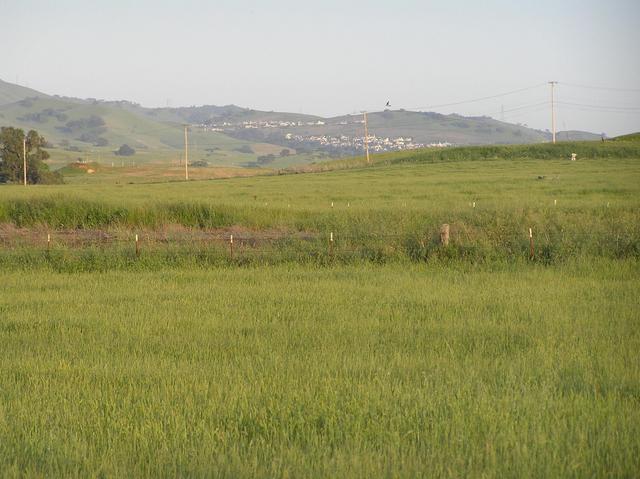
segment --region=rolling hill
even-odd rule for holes
[[[13,103],[29,97],[46,97],[49,96],[32,89],[11,83],[5,82],[0,79],[0,106]]]
[[[362,115],[348,115],[330,118],[292,113],[258,111],[233,105],[168,108],[147,108],[131,102],[72,98],[44,94],[28,88],[0,81],[0,125],[39,130],[50,142],[53,168],[79,159],[113,164],[121,159],[114,156],[114,150],[124,143],[136,149],[136,160],[140,162],[180,162],[184,143],[184,124],[191,124],[189,160],[198,160],[212,166],[287,167],[357,154],[362,150],[364,133]],[[483,117],[466,117],[455,114],[445,115],[429,112],[396,110],[369,113],[370,143],[375,152],[440,143],[455,145],[474,145],[539,143],[549,141],[550,133]],[[599,139],[599,135],[582,132],[558,133],[559,140],[578,140]]]

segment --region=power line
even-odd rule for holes
[[[576,84],[560,82],[561,85],[578,88],[597,90],[613,91],[622,92],[640,92],[640,89],[626,88],[611,87],[595,86]]]
[[[556,144],[556,120],[554,104],[554,89],[555,85],[559,82],[555,81],[551,81],[549,82],[551,89],[551,99],[552,131],[552,143]]]
[[[449,103],[425,106],[421,107],[412,108],[412,110],[421,110],[435,108],[440,108],[478,102],[502,97],[531,90],[539,88],[547,84],[546,83],[542,83],[531,86],[502,93],[468,100],[460,101]]]
[[[557,102],[560,104],[572,106],[576,106],[597,109],[611,110],[630,111],[640,111],[640,106],[627,107],[621,106],[599,105],[584,104],[571,102]]]

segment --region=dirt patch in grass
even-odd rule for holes
[[[261,244],[285,239],[298,240],[314,240],[320,236],[314,232],[302,232],[284,229],[274,229],[256,230],[240,226],[233,226],[224,228],[206,229],[189,228],[178,224],[170,224],[157,229],[125,229],[121,228],[107,229],[50,229],[44,226],[25,228],[19,228],[12,224],[2,223],[0,227],[0,247],[11,248],[23,246],[46,247],[47,243],[72,247],[81,247],[103,245],[114,243],[135,241],[136,234],[140,242],[159,244],[188,244],[214,242],[229,242],[232,235],[235,242],[241,243],[253,246]]]

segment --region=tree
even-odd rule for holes
[[[282,149],[280,153],[280,157],[285,157],[289,156],[291,152],[290,151],[289,149]]]
[[[122,144],[119,149],[114,152],[116,155],[121,156],[131,156],[135,154],[135,149],[134,149],[126,144]]]
[[[271,154],[267,154],[269,155],[265,155],[259,156],[257,158],[257,163],[261,165],[264,165],[272,163],[275,159],[275,155]]]
[[[23,130],[11,127],[1,127],[0,132],[0,182],[10,182],[19,183],[23,181],[24,170],[23,143],[25,135]],[[42,183],[62,183],[62,175],[57,172],[51,172],[44,162],[49,158],[49,154],[43,149],[46,143],[45,139],[34,130],[30,130],[26,136],[26,148],[27,182],[31,184]]]
[[[249,154],[253,154],[254,152],[251,147],[250,145],[243,145],[237,148],[236,147],[236,151],[243,153]]]

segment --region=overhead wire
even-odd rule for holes
[[[493,95],[486,96],[467,100],[441,104],[437,104],[419,107],[411,108],[409,109],[413,110],[422,110],[434,108],[441,108],[485,101],[486,100],[498,98],[539,88],[547,84],[545,83],[538,84],[527,87],[509,91]]]
[[[557,82],[561,85],[572,87],[585,89],[600,90],[608,91],[625,92],[640,92],[640,89],[632,88],[607,87],[599,86],[593,86],[587,85],[577,84],[562,82]]]

